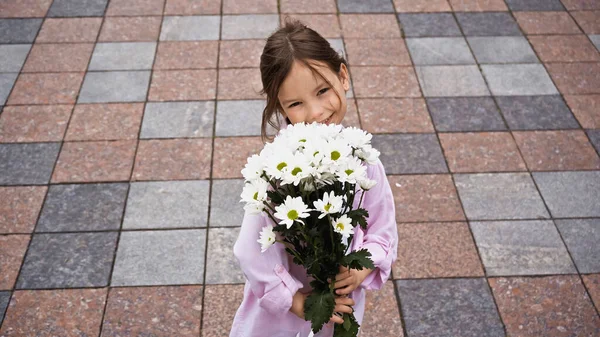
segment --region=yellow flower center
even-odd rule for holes
[[[256,192],[253,197],[254,200],[257,200],[258,196],[258,192]]]
[[[287,215],[290,220],[296,220],[298,217],[298,212],[295,210],[290,210]]]
[[[298,167],[297,167],[293,169],[291,173],[293,173],[291,174],[295,176],[300,172],[302,172],[302,169]]]
[[[331,158],[332,160],[336,160],[340,158],[341,154],[337,151],[332,151],[331,154]]]
[[[329,211],[332,205],[329,203],[324,206],[325,211]]]
[[[345,172],[348,176],[352,174],[354,171],[350,169],[346,169],[348,170],[345,170]]]
[[[283,162],[282,162],[278,164],[276,168],[280,171],[287,166],[287,163]]]
[[[341,223],[337,223],[336,225],[336,229],[340,231],[343,231],[345,227],[343,223],[339,222]]]

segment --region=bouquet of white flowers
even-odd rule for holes
[[[375,164],[380,153],[370,145],[372,134],[356,128],[344,128],[338,125],[310,124],[298,123],[281,130],[272,143],[267,143],[261,153],[250,157],[242,172],[246,182],[241,196],[246,212],[265,214],[274,222],[261,229],[259,242],[263,253],[276,242],[283,244],[295,263],[306,268],[308,274],[313,280],[310,284],[313,290],[305,302],[305,319],[311,321],[313,333],[317,333],[333,314],[335,303],[335,278],[341,265],[351,269],[375,268],[366,249],[348,252],[355,226],[367,227],[368,212],[360,207],[364,193],[375,185],[375,181],[368,179],[366,164]],[[334,331],[336,337],[357,335],[359,326],[353,314],[344,313],[342,325],[336,324]],[[353,210],[354,200],[360,194],[357,208]]]

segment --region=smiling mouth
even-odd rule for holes
[[[321,121],[320,123],[327,124],[327,125],[330,124],[333,116],[333,114],[326,119]]]

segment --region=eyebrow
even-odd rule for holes
[[[288,105],[289,103],[297,101],[297,99],[293,98],[295,99],[289,99],[281,102],[282,106]],[[328,85],[328,83],[324,81],[322,81],[316,88],[314,91],[315,92],[319,91],[324,85]]]

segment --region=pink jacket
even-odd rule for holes
[[[246,278],[243,300],[235,316],[229,337],[296,337],[299,332],[299,337],[308,337],[310,330],[310,322],[300,319],[290,311],[293,295],[298,291],[305,293],[311,291],[305,268],[292,263],[282,244],[277,243],[262,254],[258,240],[260,230],[270,219],[262,215],[253,215],[245,214],[239,236],[234,246],[234,253]],[[366,247],[372,255],[372,259],[376,268],[350,296],[355,300],[355,315],[360,325],[363,319],[365,303],[365,289],[380,289],[390,276],[392,264],[396,260],[398,240],[393,195],[382,164],[379,160],[376,164],[367,166],[367,173],[370,179],[378,181],[376,185],[364,195],[362,207],[369,212],[367,231],[363,231],[360,227],[356,227],[351,245],[353,251]],[[327,337],[333,335],[333,326],[325,325],[315,337]],[[359,200],[357,196],[354,207],[356,208]]]

